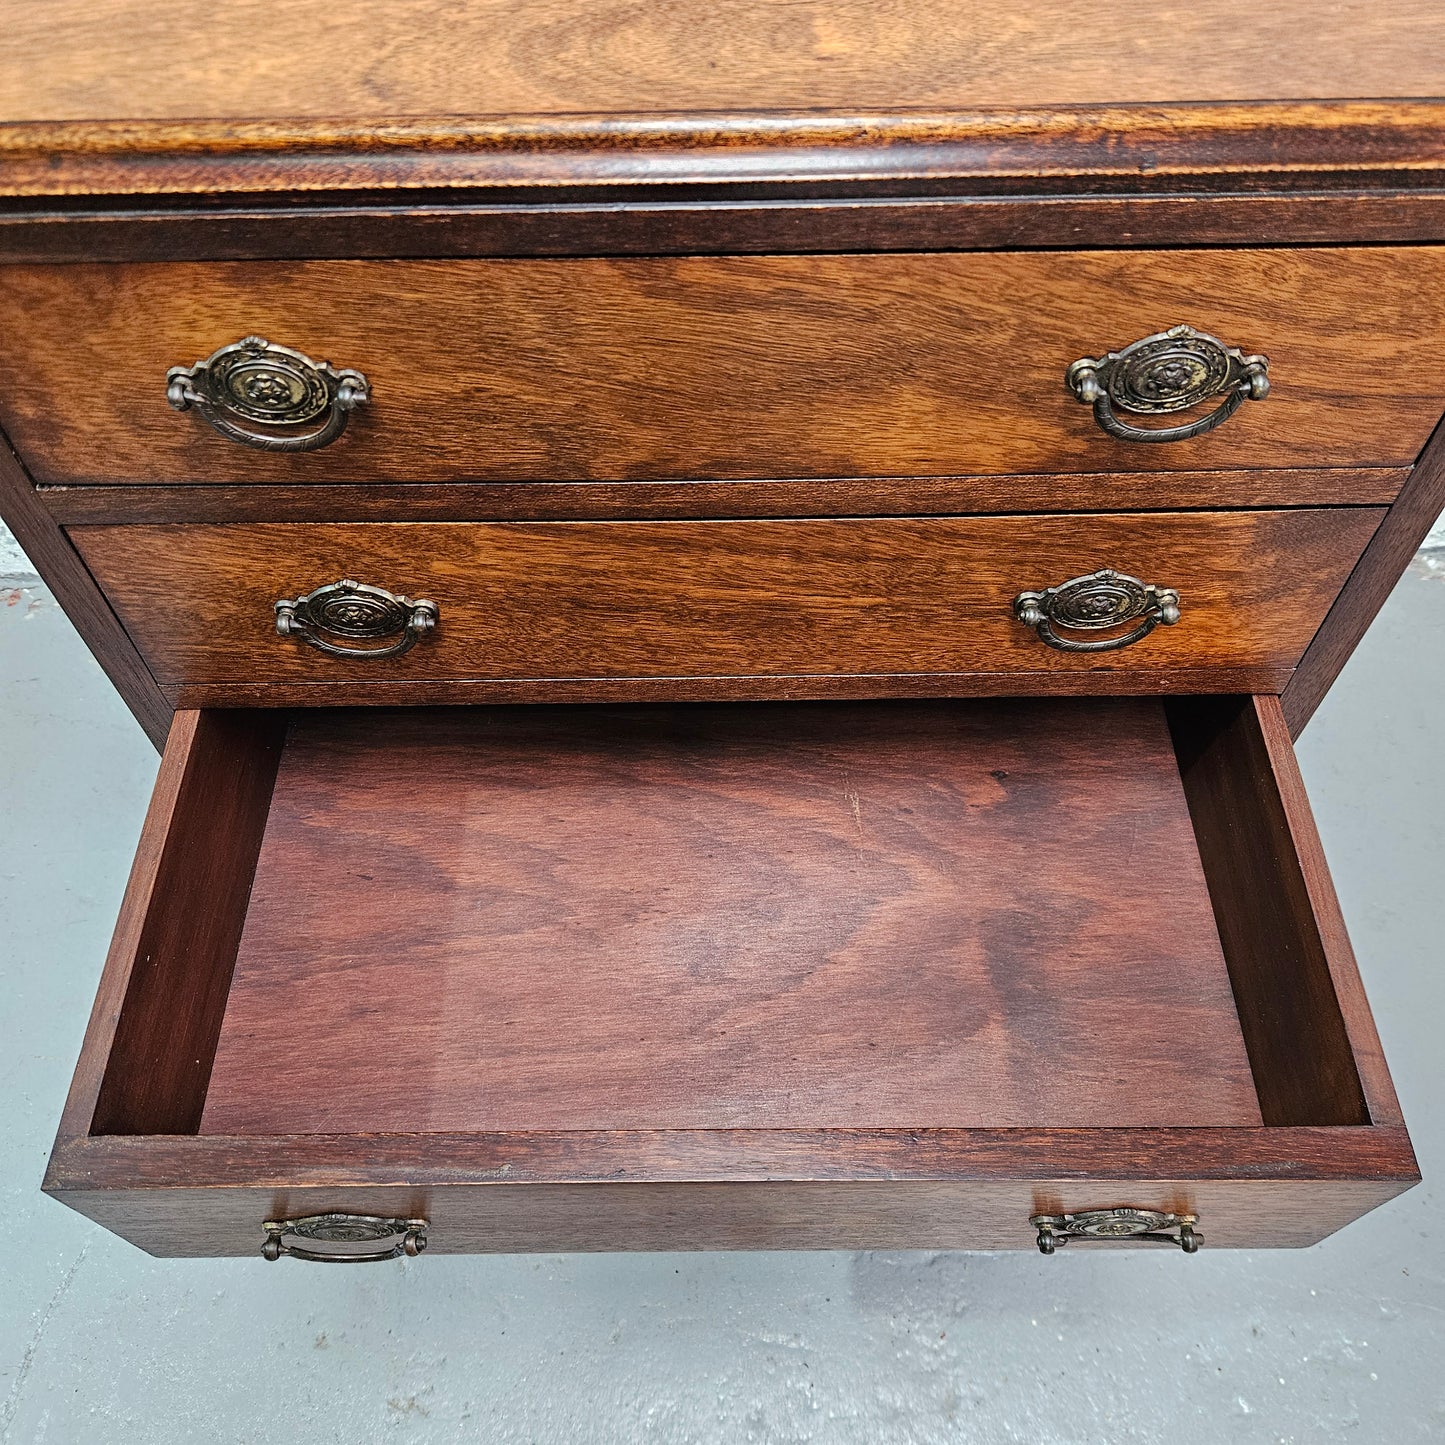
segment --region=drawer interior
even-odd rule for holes
[[[183,783],[205,845],[175,829],[99,1092],[91,1132],[254,1136],[639,1129],[894,1129],[1367,1123],[1364,1096],[1309,913],[1287,917],[1288,882],[1242,865],[1263,839],[1215,837],[1219,793],[1190,786],[1182,767],[1248,705],[1237,700],[1086,699],[199,714],[191,761],[200,772]],[[1274,1016],[1302,988],[1310,1007],[1283,1042]],[[1263,935],[1255,906],[1277,912]]]

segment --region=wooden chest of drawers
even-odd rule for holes
[[[592,9],[575,0],[462,7],[378,6],[367,34],[282,12],[263,36],[218,12],[203,47],[138,0],[105,0],[82,39],[40,7],[0,6],[10,49],[0,81],[0,508],[165,756],[46,1188],[153,1253],[373,1257],[469,1250],[786,1247],[1056,1248],[1073,1238],[1217,1246],[1310,1244],[1418,1179],[1290,747],[1445,500],[1445,103],[1445,22],[1435,5],[1223,7],[1113,34],[1049,0],[998,9],[942,0],[887,11],[846,0]]]

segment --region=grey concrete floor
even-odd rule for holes
[[[1435,1184],[1445,1173],[1445,1082],[1440,1043],[1445,981],[1438,959],[1445,877],[1445,569],[1420,561],[1406,578],[1301,743],[1302,765],[1427,1183],[1316,1248],[1286,1253],[1076,1252],[1047,1261],[1034,1254],[744,1254],[445,1258],[334,1270],[257,1261],[157,1262],[40,1195],[39,1185],[158,760],[57,608],[41,591],[0,587],[0,1274],[0,1440],[74,1442],[561,1442],[1064,1442],[1420,1442],[1445,1440],[1445,1222],[1434,1214]]]

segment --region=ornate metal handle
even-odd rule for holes
[[[297,638],[327,655],[345,658],[382,659],[402,655],[438,624],[440,608],[428,599],[415,600],[345,578],[298,598],[278,600],[275,605],[275,624],[278,635]],[[396,641],[381,647],[349,646],[330,641],[325,634],[358,641],[398,636]]]
[[[1111,352],[1100,358],[1086,357],[1073,362],[1066,371],[1066,384],[1081,403],[1093,406],[1096,423],[1107,433],[1123,441],[1157,443],[1182,441],[1209,432],[1223,423],[1247,400],[1261,400],[1269,394],[1268,357],[1244,354],[1205,333],[1183,325],[1138,340],[1118,353]],[[1137,414],[1156,415],[1178,412],[1223,394],[1225,401],[1209,414],[1183,425],[1159,428],[1135,426],[1119,419],[1114,408]]]
[[[1044,1214],[1030,1216],[1029,1224],[1037,1231],[1036,1242],[1041,1254],[1050,1255],[1073,1240],[1168,1244],[1190,1254],[1196,1253],[1205,1240],[1195,1229],[1198,1219],[1195,1215],[1125,1207],[1054,1215]]]
[[[215,431],[234,441],[268,451],[298,452],[322,448],[337,439],[345,429],[350,412],[370,400],[367,380],[359,371],[335,369],[329,362],[315,362],[299,352],[253,335],[220,349],[192,367],[172,367],[167,374],[167,401],[178,411],[196,410]]]
[[[1022,592],[1013,600],[1013,612],[1018,621],[1034,628],[1040,639],[1055,649],[1072,652],[1097,652],[1122,648],[1143,639],[1158,625],[1172,626],[1180,621],[1180,596],[1174,589],[1156,587],[1107,568],[1044,590]],[[1107,629],[1114,634],[1105,638],[1089,636]],[[1116,629],[1135,623],[1121,634]]]
[[[260,1249],[264,1258],[272,1262],[284,1255],[315,1262],[379,1262],[404,1256],[416,1257],[427,1248],[428,1220],[336,1213],[329,1213],[279,1221],[266,1221],[263,1225],[266,1237]]]

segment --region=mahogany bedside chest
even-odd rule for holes
[[[0,2],[0,510],[165,757],[44,1187],[151,1253],[366,1260],[434,1252],[658,1248],[1056,1248],[1098,1240],[1182,1248],[1311,1244],[1419,1178],[1290,746],[1445,500],[1445,9],[1436,0],[1175,7],[1118,24],[1060,0],[635,0],[389,0],[371,7]]]

